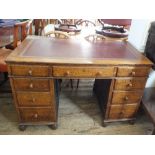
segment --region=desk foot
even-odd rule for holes
[[[105,127],[107,126],[104,121],[103,123],[102,121],[102,126]]]
[[[47,126],[50,128],[54,130],[56,130],[58,128],[58,124],[56,122],[55,124],[49,125]]]
[[[129,120],[129,124],[132,125],[136,124],[135,123],[135,120]]]
[[[26,125],[19,125],[19,130],[21,131],[25,131],[27,127]]]

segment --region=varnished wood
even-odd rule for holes
[[[134,120],[139,107],[145,83],[151,67],[152,63],[142,55],[128,42],[112,41],[95,42],[91,43],[83,39],[79,40],[73,39],[68,39],[68,40],[52,38],[52,39],[44,37],[36,37],[32,36],[26,38],[23,42],[6,60],[9,66],[9,74],[14,95],[16,108],[19,116],[19,125],[42,124],[57,124],[59,92],[58,92],[57,79],[69,78],[96,78],[94,86],[94,91],[102,108],[103,122]],[[42,84],[39,85],[39,80],[43,80]]]
[[[67,66],[54,66],[53,69],[53,76],[58,77],[82,77],[80,76],[85,77],[90,77],[88,78],[95,77],[109,77],[114,76],[114,67],[87,67],[83,66],[79,67],[71,66],[65,67]]]
[[[42,106],[53,106],[52,99],[53,95],[52,97],[49,92],[17,92],[16,95],[17,93],[18,106],[21,107],[31,106],[32,107],[39,106],[37,107]]]
[[[121,79],[116,79],[115,82],[115,90],[131,90],[144,89],[146,81],[146,78],[124,78],[126,79],[122,78],[123,79],[119,78]]]
[[[109,119],[118,119],[127,118],[131,118],[135,115],[137,108],[137,104],[128,104],[124,105],[112,105],[110,106]]]
[[[53,110],[50,108],[20,108],[19,111],[20,111],[20,115],[22,119],[22,123],[27,122],[50,122],[48,121],[52,122],[55,121],[55,115],[53,115]]]
[[[49,80],[47,79],[41,79],[27,78],[29,79],[25,78],[13,78],[14,86],[15,86],[15,90],[20,91],[20,90],[25,91],[49,91],[50,87],[49,86]]]
[[[114,91],[113,93],[112,100],[111,104],[120,104],[133,103],[137,103],[141,100],[142,94],[144,92],[140,91],[136,91],[138,92],[132,91]]]
[[[32,76],[36,77],[34,76],[44,77],[49,76],[49,70],[48,66],[44,66],[32,65],[14,65],[12,66],[11,67],[11,75],[18,76],[29,76],[34,77]]]
[[[131,67],[125,66],[127,67],[118,67],[118,69],[117,76],[120,77],[138,77],[145,76],[143,77],[147,76],[150,70],[150,68],[148,67]]]

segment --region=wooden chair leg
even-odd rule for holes
[[[78,78],[77,83],[77,89],[79,86],[79,82],[80,80]]]

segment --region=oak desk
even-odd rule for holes
[[[103,126],[105,122],[120,121],[133,120],[138,109],[147,77],[152,64],[149,60],[142,55],[128,42],[112,41],[95,42],[91,43],[85,40],[71,39],[67,40],[61,39],[48,38],[33,36],[28,36],[20,46],[16,48],[12,54],[8,57],[6,61],[8,65],[10,79],[16,108],[19,118],[19,126],[21,130],[25,129],[26,125],[30,125],[45,124],[55,128],[57,127],[58,96],[57,79],[68,78],[96,78],[93,89],[101,106],[103,117]]]

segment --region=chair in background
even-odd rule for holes
[[[129,19],[99,19],[100,24],[101,22],[102,27],[96,29],[96,33],[99,34],[103,35],[108,38],[114,38],[118,39],[118,38],[123,40],[127,40],[128,39],[129,29],[131,25],[131,21],[133,20]]]
[[[72,20],[70,19],[36,19],[34,20],[35,30],[35,35],[44,35],[49,32],[52,31],[56,30],[55,29],[54,25],[55,26],[57,24],[71,24],[72,22]]]
[[[50,31],[44,34],[44,35],[49,37],[53,37],[61,39],[69,39],[70,37],[66,32],[58,31]]]
[[[13,49],[14,49],[25,39],[28,34],[32,34],[32,20],[25,20],[27,21],[20,22],[15,24],[13,28],[13,43],[12,43],[5,47],[1,48],[0,49],[0,73],[3,73],[4,77],[4,79],[0,84],[1,86],[6,80],[7,82],[8,77],[8,73],[7,66],[5,62],[6,57],[11,53]]]
[[[103,35],[97,34],[91,34],[87,36],[86,35],[85,39],[90,42],[93,42],[102,41],[106,39]]]
[[[79,25],[88,27],[89,26],[96,26],[96,25],[93,21],[81,19],[80,19],[76,21],[75,20],[75,25]]]
[[[62,23],[62,20],[58,19],[34,19],[35,34],[36,35],[44,35],[44,34],[54,30],[54,26],[55,24],[59,24]]]

